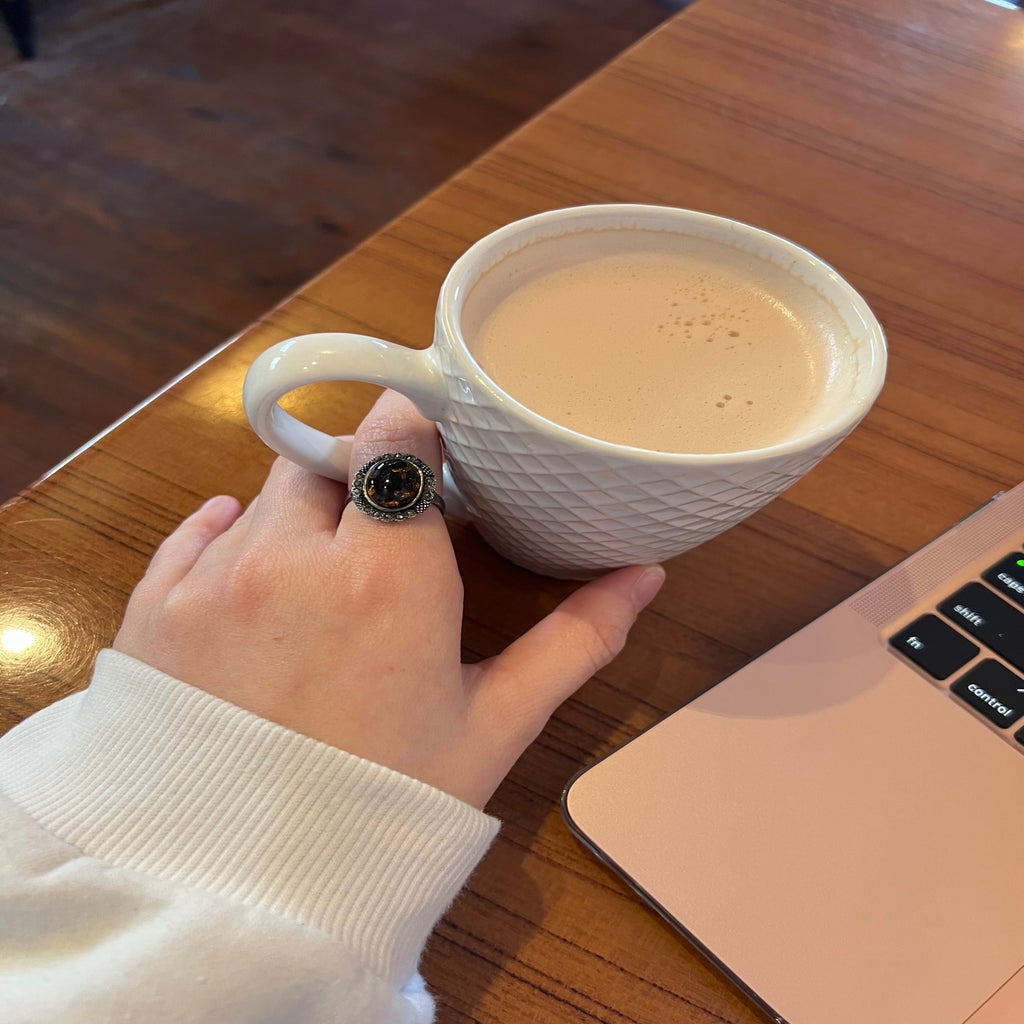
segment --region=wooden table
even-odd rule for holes
[[[423,965],[445,1021],[759,1022],[761,1014],[569,838],[556,808],[562,785],[582,766],[842,598],[999,490],[1024,477],[1024,16],[977,0],[700,0],[441,188],[0,511],[0,630],[22,630],[36,641],[24,651],[0,650],[3,726],[86,684],[95,652],[112,639],[128,594],[158,541],[204,497],[224,489],[248,500],[256,491],[272,458],[247,427],[238,398],[245,367],[262,348],[296,333],[353,329],[421,347],[429,342],[435,293],[450,264],[471,242],[505,222],[543,209],[599,201],[647,201],[701,209],[745,220],[795,239],[830,261],[864,293],[885,324],[891,344],[891,374],[877,407],[850,439],[801,483],[743,525],[671,563],[665,591],[640,620],[627,651],[564,706],[499,791],[491,809],[506,821],[501,837],[437,933]],[[506,565],[464,527],[453,528],[467,583],[466,649],[471,657],[492,654],[551,607],[569,588]],[[293,407],[325,429],[349,432],[372,402],[373,388],[341,384],[304,394]]]

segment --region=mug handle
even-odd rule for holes
[[[323,476],[346,483],[352,443],[331,436],[304,423],[283,410],[278,403],[283,396],[304,385],[339,380],[359,381],[393,388],[408,397],[425,417],[435,421],[442,419],[448,406],[446,389],[432,349],[416,350],[364,335],[341,333],[318,333],[291,338],[263,352],[248,369],[243,388],[243,407],[256,433],[272,449],[301,466]]]

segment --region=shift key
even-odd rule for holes
[[[1024,614],[1019,611],[980,583],[969,583],[940,605],[940,612],[991,650],[1019,669],[1024,671]]]

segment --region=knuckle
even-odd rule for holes
[[[592,663],[592,673],[600,670],[613,660],[624,649],[627,633],[620,625],[609,622],[597,622],[591,628],[588,645],[588,650]]]
[[[260,544],[251,544],[239,551],[226,573],[223,582],[225,594],[234,604],[249,605],[259,605],[266,595],[269,584],[279,568],[273,551]]]
[[[259,621],[275,593],[275,578],[282,569],[274,551],[263,545],[250,545],[236,553],[230,563],[210,571],[191,574],[179,583],[167,596],[164,603],[164,615],[169,624],[199,628],[214,622],[231,622],[241,626]]]

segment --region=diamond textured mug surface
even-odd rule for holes
[[[452,477],[470,519],[489,544],[516,563],[543,574],[569,578],[591,575],[600,568],[665,560],[712,537],[752,514],[814,466],[840,439],[827,439],[803,452],[751,463],[693,465],[683,474],[668,474],[664,465],[642,459],[618,458],[606,451],[588,451],[510,420],[501,404],[495,405],[488,390],[475,389],[472,404],[467,402],[466,385],[453,375],[443,374],[449,385],[450,409],[442,427]]]
[[[449,507],[465,513],[495,550],[528,569],[558,577],[585,578],[612,567],[668,559],[718,534],[753,513],[811,469],[849,433],[870,408],[884,381],[886,353],[883,331],[862,298],[831,267],[791,242],[747,225],[702,213],[651,206],[609,205],[553,211],[511,224],[477,242],[455,263],[440,292],[433,346],[419,352],[360,335],[320,334],[291,339],[265,352],[251,367],[245,385],[245,407],[256,430],[272,448],[315,471],[343,481],[348,467],[348,446],[293,419],[276,402],[293,389],[314,381],[352,379],[391,386],[407,395],[437,425],[445,443]],[[649,451],[590,438],[537,415],[499,388],[479,367],[466,345],[462,322],[465,300],[484,273],[513,259],[528,246],[572,244],[574,251],[586,252],[587,232],[612,230],[639,237],[654,232],[709,238],[771,261],[825,298],[838,314],[843,337],[828,339],[839,354],[829,380],[830,402],[809,429],[776,445],[745,452],[694,454]],[[452,484],[459,490],[453,507]]]

